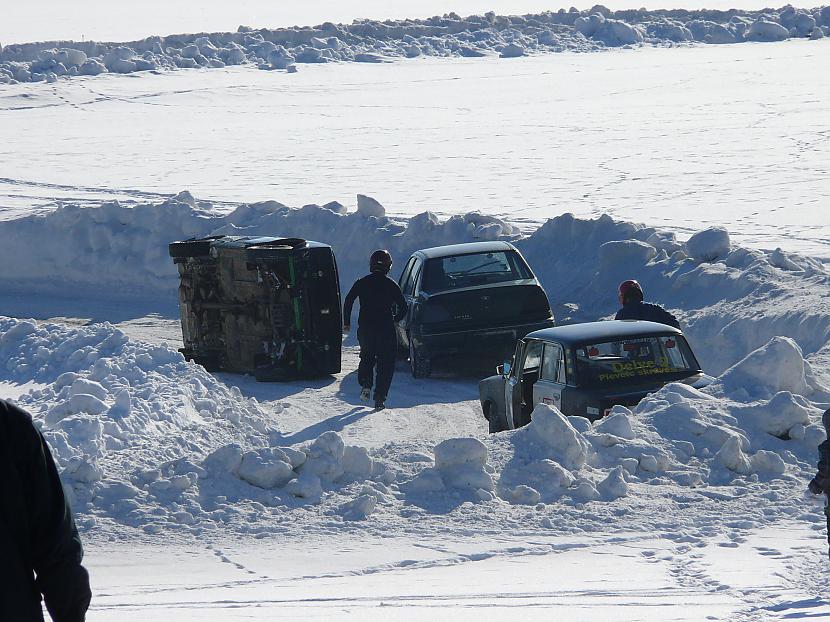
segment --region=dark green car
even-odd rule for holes
[[[482,380],[479,385],[480,401],[491,432],[517,428],[529,423],[533,409],[540,403],[552,404],[567,416],[580,416],[595,420],[607,415],[614,405],[634,406],[645,396],[671,382],[682,382],[698,387],[704,386],[712,380],[704,374],[685,337],[679,329],[658,323],[633,320],[615,320],[562,326],[532,332],[518,342],[512,360],[499,367],[498,374]]]
[[[183,341],[182,355],[210,369],[252,374],[261,381],[329,375],[340,372],[342,328],[339,282],[335,256],[330,246],[303,239],[220,235],[174,242],[169,245],[169,252],[180,274],[179,298]]]

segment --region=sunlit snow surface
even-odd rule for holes
[[[0,342],[6,360],[21,359],[0,375],[0,391],[23,402],[47,427],[72,490],[96,594],[89,620],[394,619],[498,619],[661,620],[818,618],[829,615],[824,520],[818,500],[799,498],[814,456],[817,423],[807,427],[807,439],[785,441],[758,433],[750,448],[774,447],[787,458],[787,475],[731,476],[700,490],[641,474],[627,500],[516,505],[448,491],[432,498],[432,505],[383,478],[385,471],[327,490],[326,506],[294,502],[282,491],[260,491],[234,478],[186,482],[210,450],[237,441],[249,446],[309,443],[328,430],[367,449],[404,479],[431,469],[433,444],[455,435],[487,440],[496,473],[507,472],[508,438],[487,437],[473,378],[448,376],[415,382],[401,365],[387,411],[375,414],[357,402],[356,349],[349,347],[339,377],[305,384],[261,384],[229,374],[214,376],[180,361],[176,353],[137,340],[177,345],[175,320],[145,300],[134,314],[96,305],[95,317],[120,323],[132,341],[107,327],[23,326]],[[410,216],[429,209],[444,215],[481,210],[531,229],[561,212],[630,220],[689,234],[713,223],[728,226],[734,243],[829,258],[828,120],[827,42],[790,42],[786,44],[628,50],[586,55],[561,54],[520,59],[422,60],[379,65],[302,66],[295,75],[246,68],[116,76],[5,87],[0,92],[0,219],[55,209],[55,200],[98,206],[103,198],[152,203],[186,188],[227,212],[241,202],[271,198],[293,206],[339,200],[352,207],[356,192],[375,195],[393,216]],[[748,271],[730,288],[721,261],[699,267],[692,282],[671,290],[654,276],[651,291],[673,299],[692,328],[744,355],[756,333],[781,332],[810,343],[816,375],[826,375],[826,338],[826,273],[798,258],[770,261],[759,256],[754,268],[772,276],[778,300],[739,298],[748,309],[729,325],[731,293],[750,280]],[[123,242],[123,259],[144,253],[134,236],[109,234],[115,208],[82,232],[85,214],[63,215],[79,242],[78,257],[105,258]],[[3,313],[89,316],[82,300],[68,306],[46,279],[44,296],[6,297]],[[94,405],[83,378],[102,382],[103,417],[67,411],[72,390],[77,407]],[[342,508],[367,492],[379,501],[374,515],[350,525]],[[60,243],[35,261],[17,258],[24,273],[63,255]],[[55,260],[53,281],[100,260],[69,266]],[[590,278],[596,258],[587,251],[572,262]],[[18,243],[34,248],[42,241],[27,224]],[[734,470],[750,451],[721,454]],[[809,410],[814,423],[827,394],[818,392]],[[713,466],[709,441],[700,445],[700,459]],[[82,453],[96,454],[104,471],[96,472]],[[132,278],[139,283],[151,263],[141,261]],[[588,472],[598,482],[614,461]],[[193,486],[180,500],[168,486]],[[708,288],[715,305],[694,297]],[[342,266],[357,266],[357,257],[342,257]]]
[[[702,547],[669,544],[642,534],[609,538],[511,537],[453,539],[439,536],[415,542],[388,538],[344,538],[335,552],[326,538],[309,540],[298,549],[296,541],[280,539],[270,547],[233,544],[219,546],[207,543],[182,547],[147,546],[130,556],[131,564],[124,564],[121,546],[94,548],[94,571],[103,578],[90,615],[91,620],[147,621],[168,618],[205,621],[297,619],[382,620],[581,620],[602,622],[613,621],[784,620],[802,617],[818,619],[830,615],[830,607],[815,595],[827,581],[815,554],[797,562],[778,549],[811,548],[810,536],[803,528],[766,530],[748,535],[739,548],[729,540]]]
[[[381,0],[314,0],[307,2],[282,2],[267,0],[240,0],[233,2],[218,0],[175,0],[145,0],[139,3],[120,3],[116,6],[108,0],[86,0],[80,3],[68,3],[61,0],[41,0],[33,3],[15,2],[4,8],[4,18],[0,23],[0,42],[5,44],[58,39],[112,41],[135,40],[149,36],[188,32],[235,31],[240,24],[258,27],[284,27],[296,25],[314,25],[328,21],[348,23],[357,18],[385,19],[426,17],[455,11],[463,16],[493,11],[503,14],[523,14],[572,7],[588,9],[596,4],[591,2],[552,2],[545,0],[403,0],[392,2]],[[635,3],[624,0],[613,0],[603,4],[613,10],[644,7],[649,9],[692,8],[727,9],[761,9],[769,6],[761,0],[694,0],[650,0]]]
[[[0,134],[16,137],[0,146],[0,204],[7,219],[37,208],[50,209],[53,199],[103,198],[152,198],[190,188],[199,198],[233,202],[275,199],[292,206],[338,200],[349,205],[358,191],[376,196],[391,214],[408,216],[428,209],[443,215],[480,210],[530,227],[565,211],[592,217],[602,214],[690,233],[708,224],[724,224],[737,242],[748,246],[785,249],[830,258],[827,175],[830,161],[830,75],[821,69],[830,41],[625,50],[594,54],[557,54],[515,59],[423,59],[378,65],[344,64],[301,67],[299,73],[265,72],[249,68],[81,78],[50,84],[6,86],[0,95]]]

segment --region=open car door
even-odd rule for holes
[[[504,383],[504,390],[505,418],[508,429],[516,429],[516,424],[515,413],[521,413],[522,391],[522,375],[521,370],[523,363],[525,344],[525,340],[521,339],[517,342],[516,350],[513,359],[513,363]]]

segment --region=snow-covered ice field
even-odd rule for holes
[[[0,85],[0,361],[0,394],[31,410],[53,448],[85,542],[94,593],[90,621],[332,619],[756,620],[830,617],[827,550],[821,501],[804,494],[824,434],[818,418],[830,404],[830,184],[830,78],[822,68],[830,43],[823,41],[622,49],[598,53],[301,65],[297,74],[241,67],[59,79],[53,83]],[[675,311],[714,384],[700,392],[674,384],[594,425],[541,407],[526,429],[489,436],[478,402],[477,380],[490,370],[440,370],[432,379],[414,381],[400,363],[386,412],[375,413],[358,401],[354,337],[345,340],[343,372],[316,381],[260,384],[245,376],[209,373],[179,356],[175,269],[165,249],[170,240],[216,233],[295,235],[333,244],[344,288],[363,272],[369,251],[389,247],[398,270],[414,248],[482,239],[514,240],[544,284],[560,322],[595,320],[614,314],[616,283],[638,277],[650,298]],[[132,20],[113,10],[86,21],[47,2],[25,9],[25,39],[74,36],[77,25],[90,25],[87,37],[126,39],[156,31],[212,29],[262,3],[206,4],[195,16],[183,2],[163,17],[146,2]],[[364,9],[381,18],[380,5],[318,3],[304,8],[296,23],[355,18]],[[355,194],[371,194],[386,207],[386,216],[354,211]],[[451,6],[420,4],[417,13],[485,10],[472,0]],[[294,23],[293,12],[262,16],[269,26]],[[32,11],[51,11],[52,20],[34,21]],[[414,14],[405,3],[389,16]],[[544,9],[529,1],[514,11]]]
[[[50,209],[55,199],[103,198],[145,199],[189,189],[199,198],[234,203],[274,199],[293,206],[337,200],[348,205],[356,193],[372,194],[394,215],[410,216],[428,209],[443,216],[481,210],[530,228],[564,212],[596,217],[601,214],[671,228],[685,236],[706,224],[724,224],[738,241],[754,247],[784,249],[830,258],[827,175],[830,158],[830,74],[817,69],[830,51],[829,40],[817,41],[618,51],[595,54],[557,54],[515,59],[423,59],[379,65],[351,64],[304,65],[297,74],[258,71],[249,67],[220,70],[186,70],[158,75],[102,76],[43,84],[6,86],[0,95],[0,134],[16,137],[0,145],[0,217],[9,218],[34,209]]]
[[[696,547],[672,546],[643,534],[593,538],[531,537],[439,537],[413,542],[387,538],[344,538],[333,552],[327,540],[311,539],[298,551],[294,540],[282,539],[273,549],[241,545],[193,545],[172,550],[151,545],[134,554],[126,566],[121,548],[95,550],[99,573],[106,576],[90,618],[145,622],[169,616],[179,620],[278,619],[409,620],[551,620],[619,621],[782,620],[802,617],[819,619],[830,614],[830,608],[814,595],[826,582],[809,533],[795,527],[749,534],[738,556],[732,542]],[[795,549],[808,553],[802,564],[792,562],[785,551]],[[136,566],[156,579],[151,582],[136,571]]]

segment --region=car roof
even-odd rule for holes
[[[485,241],[450,245],[420,249],[415,252],[421,254],[428,259],[465,254],[511,250],[516,250],[513,245],[505,241]]]
[[[623,338],[629,338],[653,335],[682,335],[682,331],[671,326],[654,322],[635,320],[612,320],[606,321],[590,322],[559,326],[538,330],[530,333],[525,337],[557,342],[567,345],[608,341]]]

